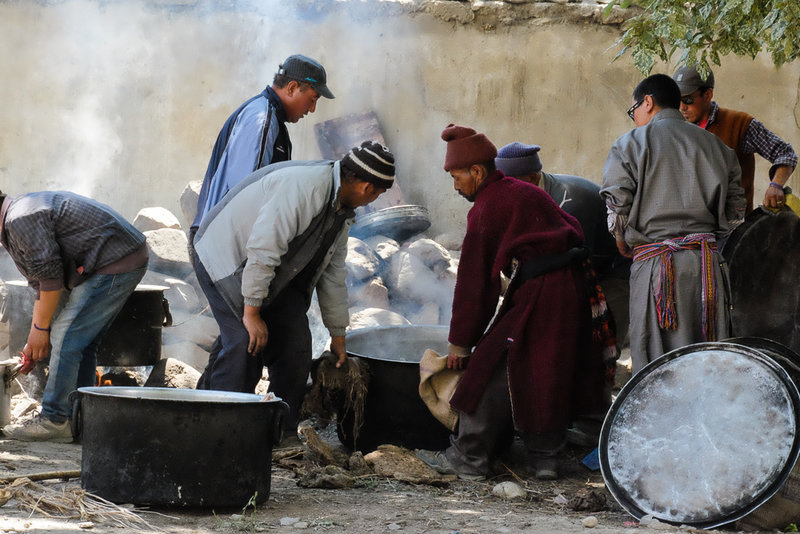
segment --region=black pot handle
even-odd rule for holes
[[[70,425],[73,438],[76,442],[79,441],[82,429],[81,395],[78,391],[74,391],[68,396],[72,403],[72,416],[70,420]]]
[[[277,401],[277,404],[275,414],[272,420],[272,430],[271,434],[272,438],[272,444],[275,446],[279,445],[283,436],[283,423],[289,412],[289,407],[287,403],[283,401]]]
[[[164,319],[162,326],[167,327],[173,325],[173,319],[170,311],[169,304],[168,300],[166,298],[162,298],[162,304]]]

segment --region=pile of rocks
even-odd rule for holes
[[[375,326],[417,324],[449,324],[460,246],[460,238],[447,234],[434,239],[418,236],[402,243],[384,236],[374,236],[364,240],[349,237],[346,265],[348,272],[347,281],[350,305],[351,329]]]

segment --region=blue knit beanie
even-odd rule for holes
[[[514,142],[500,148],[495,159],[496,168],[504,173],[505,175],[515,177],[528,175],[539,172],[543,169],[538,153],[542,147],[535,145],[526,145],[519,142]]]

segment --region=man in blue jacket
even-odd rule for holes
[[[191,226],[190,244],[203,218],[232,187],[252,172],[266,165],[291,159],[292,146],[285,122],[296,123],[306,115],[315,111],[319,97],[335,98],[327,86],[326,70],[318,61],[303,55],[291,55],[281,64],[271,86],[266,87],[263,92],[242,104],[225,122],[216,141],[199,196],[196,217]]]

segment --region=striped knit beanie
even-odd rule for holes
[[[389,189],[393,185],[395,173],[394,157],[387,147],[373,141],[365,141],[358,147],[353,148],[341,159],[341,165],[355,174],[357,178],[382,188]]]
[[[497,154],[496,146],[482,133],[478,133],[472,128],[450,124],[441,134],[442,139],[447,142],[444,170],[448,172],[454,169],[462,169],[467,168],[474,164],[479,164],[493,161]]]
[[[496,168],[508,176],[517,177],[530,175],[542,171],[542,164],[538,154],[541,148],[539,145],[528,145],[518,142],[514,142],[499,149],[495,162]]]

